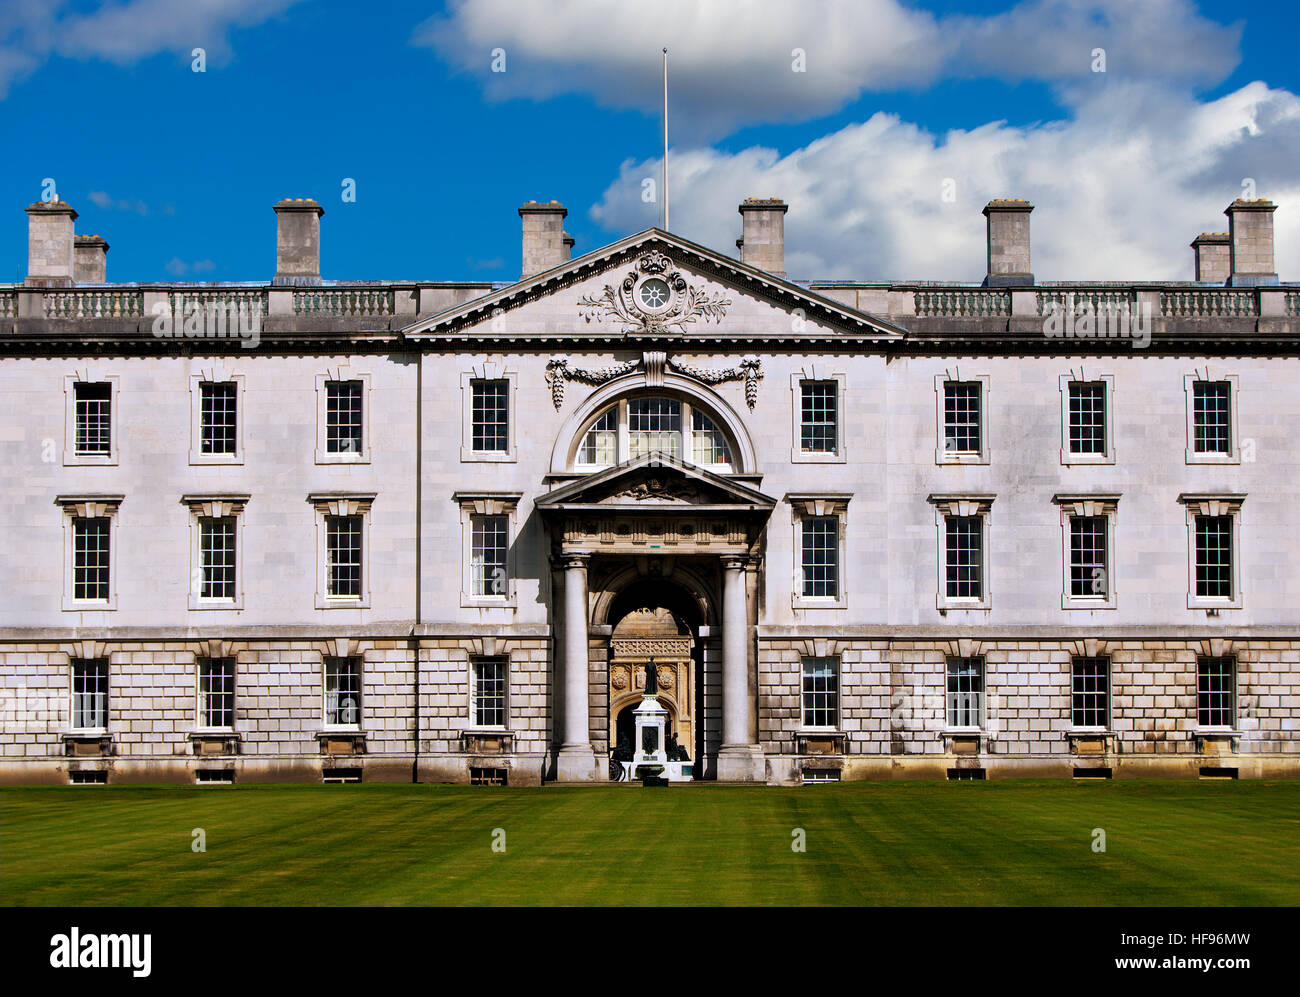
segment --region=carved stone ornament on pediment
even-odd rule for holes
[[[640,502],[696,503],[704,499],[700,489],[692,482],[678,478],[650,476],[631,483],[621,490],[611,495],[611,499],[628,499]]]
[[[691,287],[665,254],[655,250],[640,258],[635,269],[629,272],[618,286],[606,285],[601,295],[581,297],[578,304],[580,313],[587,322],[603,322],[607,317],[621,325],[624,332],[663,334],[671,330],[684,331],[682,327],[699,319],[719,321],[733,301],[721,294],[710,295],[703,287]]]
[[[744,380],[746,401],[750,411],[754,409],[757,398],[758,383],[763,377],[760,358],[752,355],[743,356],[738,363],[730,367],[712,370],[698,367],[675,359],[661,352],[647,352],[638,358],[604,368],[588,369],[574,366],[567,357],[555,357],[546,364],[545,379],[551,391],[554,406],[557,411],[563,406],[565,381],[573,380],[595,386],[642,369],[646,372],[647,383],[652,387],[662,383],[663,373],[666,369],[709,385],[738,380]]]

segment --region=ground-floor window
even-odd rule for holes
[[[235,662],[233,658],[213,658],[199,660],[199,691],[200,725],[207,728],[232,728],[234,719],[234,694]]]
[[[361,708],[361,662],[359,658],[326,657],[325,662],[325,723],[338,726],[356,726],[360,724]]]
[[[1105,657],[1075,657],[1072,662],[1072,725],[1081,728],[1107,728],[1109,715],[1109,659]]]
[[[108,661],[101,659],[75,659],[72,663],[72,726],[77,729],[103,730],[107,728]]]
[[[476,658],[473,663],[474,687],[472,711],[475,725],[482,727],[504,727],[506,719],[506,687],[507,659],[503,657]]]
[[[838,676],[839,660],[834,657],[803,657],[802,686],[803,726],[832,728],[838,725]]]
[[[1205,727],[1233,727],[1235,718],[1235,682],[1236,662],[1232,656],[1203,656],[1198,659],[1198,725]]]
[[[984,659],[980,657],[949,657],[947,665],[947,723],[949,727],[981,727],[982,701],[984,690]]]

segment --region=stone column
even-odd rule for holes
[[[723,563],[723,743],[719,754],[717,771],[719,781],[746,782],[765,781],[765,765],[761,751],[751,738],[753,702],[749,689],[748,626],[746,583],[743,557],[724,557]]]
[[[587,555],[566,555],[563,560],[564,570],[564,630],[563,695],[554,697],[561,704],[559,730],[563,740],[557,758],[557,778],[561,781],[594,781],[596,772],[595,757],[590,741],[589,708],[589,674],[587,592]]]

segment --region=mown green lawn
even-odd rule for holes
[[[1300,782],[993,782],[989,783],[863,783],[793,788],[678,787],[508,788],[384,785],[6,788],[0,791],[0,903],[8,905],[368,905],[408,904],[709,905],[725,904],[1024,905],[1300,905]],[[206,852],[191,850],[196,827],[206,833]],[[806,833],[806,852],[791,849],[795,828]],[[1093,851],[1094,828],[1105,830],[1106,851]],[[505,832],[505,852],[493,851],[494,829]]]

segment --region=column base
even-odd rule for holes
[[[558,782],[595,782],[597,777],[597,770],[595,754],[590,744],[563,745],[556,755],[556,774]]]
[[[717,758],[717,781],[722,782],[747,783],[766,783],[766,765],[764,753],[758,745],[722,745]]]

